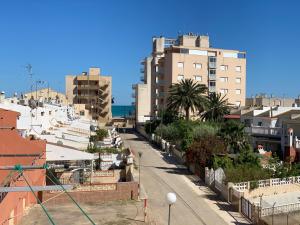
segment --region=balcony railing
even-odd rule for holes
[[[145,72],[144,68],[140,68],[140,73],[144,73]]]
[[[209,86],[209,92],[215,92],[216,91],[216,87],[214,86]]]
[[[282,128],[274,127],[265,127],[253,126],[251,127],[246,127],[244,131],[250,134],[263,135],[271,136],[280,137],[282,133]]]
[[[136,98],[136,94],[134,93],[132,93],[131,96],[132,98]]]
[[[99,89],[99,85],[78,85],[78,89],[90,90],[89,89],[91,90],[94,89],[94,90]]]
[[[136,86],[138,85],[134,84],[132,85],[132,89],[136,89]]]
[[[145,80],[144,76],[141,76],[140,79],[141,82],[144,82]]]
[[[216,74],[209,74],[209,79],[212,80],[216,80]]]

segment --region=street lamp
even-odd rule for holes
[[[176,194],[171,192],[167,194],[166,199],[169,206],[169,210],[168,221],[168,225],[170,225],[170,219],[171,209],[171,205],[173,205],[176,201],[177,200],[176,195]]]
[[[140,182],[141,178],[140,173],[141,162],[142,152],[138,152],[139,158],[139,197],[140,199],[140,195],[141,189]]]

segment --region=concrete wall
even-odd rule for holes
[[[136,182],[119,182],[121,183],[117,183],[117,187],[116,190],[100,191],[87,191],[69,192],[70,194],[77,202],[82,203],[95,203],[108,201],[121,200],[131,200],[129,199],[137,200],[138,198],[138,183]],[[71,201],[70,200],[67,195],[60,195],[49,201],[48,200],[47,204],[53,204],[53,205],[66,203]],[[43,202],[57,195],[57,193],[44,192],[42,198]]]

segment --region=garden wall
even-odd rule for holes
[[[138,200],[138,182],[120,182],[115,184],[102,184],[107,185],[109,190],[98,190],[100,191],[95,190],[87,191],[73,190],[68,192],[77,202],[82,203],[93,203],[109,201],[120,200]],[[43,202],[49,200],[46,204],[61,204],[66,203],[71,201],[69,197],[65,193],[57,196],[58,192],[43,192],[42,199]]]

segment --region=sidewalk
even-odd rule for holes
[[[221,198],[201,181],[200,178],[195,175],[189,174],[181,174],[177,176],[198,195],[196,196],[200,196],[214,212],[220,216],[228,224],[250,224],[240,213],[233,210],[230,204],[225,201],[221,200]],[[165,162],[169,164],[170,168],[173,168],[177,170],[188,170],[184,165],[180,164],[175,156],[170,156],[150,144],[149,142],[139,135],[138,136],[139,138],[145,141],[145,145],[149,146],[150,149],[156,154],[163,158]],[[138,164],[138,157],[136,157],[137,166]],[[138,180],[138,175],[137,178]]]

